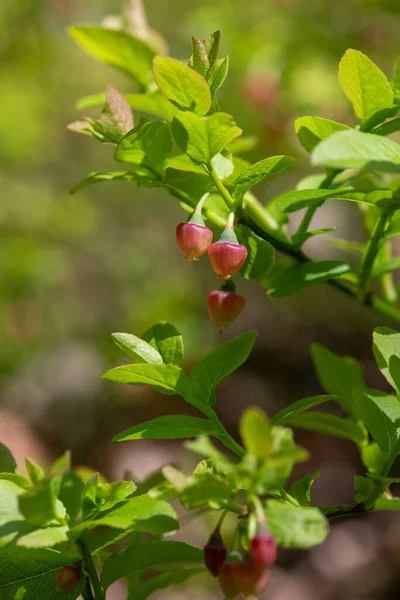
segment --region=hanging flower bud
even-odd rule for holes
[[[72,566],[64,566],[57,572],[55,584],[58,589],[64,592],[68,592],[74,589],[78,584],[80,580],[81,576],[79,570]]]
[[[268,570],[264,569],[261,573],[248,559],[244,561],[235,559],[230,555],[228,559],[219,570],[218,574],[220,586],[226,598],[232,599],[236,598],[239,594],[246,596],[260,596],[265,590],[268,583]]]
[[[212,232],[205,224],[202,214],[202,208],[209,194],[205,194],[198,204],[195,210],[191,215],[186,223],[179,224],[176,229],[176,238],[178,246],[184,255],[189,261],[198,260],[201,256],[205,254],[212,241]]]
[[[220,533],[220,524],[218,524],[215,530],[210,537],[204,549],[204,558],[205,564],[207,568],[215,578],[218,574],[218,570],[223,564],[227,556],[227,549],[223,542],[222,537]]]
[[[258,531],[250,543],[251,559],[254,566],[261,568],[272,567],[276,560],[277,556],[277,546],[274,538],[267,528]]]
[[[245,298],[242,296],[235,293],[235,286],[232,281],[227,281],[222,285],[220,290],[215,290],[209,293],[207,300],[207,309],[210,316],[221,332],[235,321],[242,311],[245,305]]]
[[[246,247],[239,243],[236,236],[233,228],[234,218],[234,213],[230,213],[226,227],[219,240],[208,247],[208,253],[211,265],[213,269],[219,277],[226,279],[231,277],[236,274],[243,265],[247,257],[247,251]]]

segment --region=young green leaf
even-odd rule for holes
[[[27,548],[50,548],[58,544],[68,541],[68,533],[69,527],[65,525],[61,526],[51,526],[35,530],[18,537],[16,544],[17,546]]]
[[[322,141],[312,152],[311,159],[312,164],[328,168],[347,169],[374,170],[387,172],[400,173],[400,145],[392,140],[377,135],[354,130],[337,132],[328,138]]]
[[[18,504],[18,499],[20,495],[24,493],[24,489],[21,488],[13,482],[6,480],[0,480],[0,525],[1,529],[0,534],[0,548],[6,545],[15,538],[18,533],[20,525],[23,520],[23,516],[20,512]]]
[[[366,440],[365,431],[354,420],[340,418],[330,414],[311,411],[306,413],[298,414],[297,416],[289,418],[286,422],[287,424],[297,428],[318,432],[324,434],[351,440],[357,444],[363,444]]]
[[[179,367],[183,367],[184,357],[184,347],[182,335],[179,332],[172,324],[163,321],[156,324],[150,328],[143,334],[142,339],[155,349],[160,355],[165,364],[171,364]]]
[[[400,449],[400,401],[397,397],[389,395],[373,390],[367,390],[358,394],[360,411],[364,421],[373,438],[378,444],[381,449],[394,459],[397,455]]]
[[[339,197],[345,197],[348,192],[350,196],[354,191],[351,187],[344,188],[332,190],[322,189],[306,189],[288,192],[278,197],[276,200],[279,210],[285,213],[291,213],[310,206],[317,206],[322,203],[325,199]]]
[[[152,48],[143,41],[122,31],[91,26],[76,26],[68,28],[68,33],[87,54],[100,61],[116,68],[126,73],[145,87],[148,87],[152,80],[152,62],[155,53]]]
[[[219,54],[221,39],[221,30],[217,30],[212,33],[204,40],[203,39],[203,44],[207,53],[210,65],[210,68],[212,68],[218,58]]]
[[[397,375],[397,361],[392,361],[393,357],[400,358],[400,333],[387,327],[375,328],[373,335],[373,350],[378,367],[387,380],[395,389],[400,390],[399,386],[399,379]]]
[[[316,145],[322,140],[328,137],[332,134],[337,131],[349,129],[348,126],[325,118],[305,116],[306,117],[301,117],[295,120],[295,130],[301,144],[310,153]]]
[[[29,458],[25,458],[25,464],[28,475],[33,485],[35,485],[41,481],[42,481],[45,475],[45,474],[42,468]]]
[[[192,52],[191,67],[200,74],[204,76],[207,72],[209,68],[209,61],[207,53],[205,48],[203,44],[199,39],[192,35]]]
[[[129,356],[137,363],[159,364],[163,364],[163,360],[161,354],[150,344],[134,335],[126,333],[113,333],[112,336],[113,340],[119,348]]]
[[[201,405],[208,406],[215,401],[215,388],[222,379],[238,368],[241,364],[247,360],[255,341],[257,335],[256,332],[247,332],[221,345],[209,354],[197,364],[187,379],[187,397],[192,398]]]
[[[136,571],[141,571],[149,568],[169,571],[174,568],[177,568],[195,564],[202,565],[204,561],[203,553],[202,549],[196,548],[185,543],[176,541],[155,541],[136,545],[123,549],[119,552],[112,555],[104,565],[101,576],[101,582],[106,589],[115,581],[128,576]]]
[[[301,506],[309,506],[311,503],[311,488],[314,482],[320,475],[320,471],[316,471],[297,480],[290,488],[288,492]]]
[[[209,85],[212,96],[214,96],[218,90],[223,84],[227,76],[229,68],[229,59],[230,58],[227,57],[217,60],[208,77]]]
[[[106,101],[99,122],[101,124],[103,132],[107,140],[115,143],[119,143],[123,136],[134,127],[132,111],[129,105],[122,94],[117,89],[110,85],[108,85],[106,89],[105,96]]]
[[[336,400],[339,398],[335,395],[320,395],[300,400],[291,404],[287,407],[282,410],[271,418],[271,423],[274,425],[283,425],[287,423],[291,418],[296,416],[308,410],[313,407],[332,400]]]
[[[289,265],[287,269],[277,274],[270,283],[268,293],[271,298],[279,298],[291,295],[311,285],[324,282],[328,280],[342,275],[351,271],[350,265],[342,261],[327,260],[325,261],[306,262],[301,264]]]
[[[202,76],[193,69],[177,60],[170,57],[156,56],[153,62],[153,75],[160,90],[165,97],[176,106],[182,110],[189,110],[194,112],[199,115],[204,115],[210,110],[211,104],[211,94],[206,81]]]
[[[65,524],[66,511],[61,502],[57,499],[61,479],[60,477],[49,480],[44,480],[18,497],[18,503],[20,512],[24,516],[27,523],[38,526],[45,526],[51,524]]]
[[[278,545],[285,548],[310,548],[324,541],[328,535],[329,529],[328,522],[319,509],[309,507],[295,506],[274,500],[268,500],[265,504],[265,515],[268,526]]]
[[[344,92],[353,105],[355,113],[361,120],[364,125],[375,113],[393,106],[393,93],[389,83],[384,73],[364,54],[358,50],[348,49],[339,63],[339,82]]]
[[[396,60],[393,71],[393,75],[391,83],[392,88],[394,97],[394,101],[398,104],[400,103],[400,55]]]
[[[246,193],[248,191],[254,186],[266,177],[280,172],[293,165],[297,160],[287,156],[275,156],[267,158],[256,163],[250,167],[239,176],[234,183],[233,196],[236,199],[241,200]]]
[[[99,526],[106,526],[127,531],[133,529],[138,532],[149,533],[156,536],[174,532],[179,527],[174,510],[167,502],[154,499],[145,494],[140,496],[136,496],[122,503],[113,508],[106,513],[102,513],[98,518],[88,520],[72,528],[69,533],[70,540],[74,540],[81,536],[84,532],[95,528]]]
[[[355,360],[349,357],[341,357],[331,352],[319,344],[311,344],[311,353],[315,369],[321,385],[327,393],[332,394],[338,398],[344,410],[351,415],[357,416],[357,407],[353,397],[353,392],[354,388],[358,388],[362,389],[365,387],[362,369],[359,363]]]
[[[117,383],[125,383],[139,386],[146,385],[152,385],[165,392],[172,392],[177,394],[184,395],[186,386],[186,377],[183,370],[171,364],[167,365],[138,363],[138,364],[120,366],[110,370],[101,377]]]
[[[266,460],[271,453],[273,447],[272,426],[264,413],[259,409],[254,407],[246,410],[241,418],[240,427],[240,431],[243,442],[247,452],[251,454],[258,459]]]
[[[246,261],[240,271],[243,277],[250,280],[259,279],[265,276],[273,266],[275,262],[275,251],[272,245],[268,242],[258,237],[250,228],[245,227],[238,231],[239,240],[247,249],[247,256]]]
[[[2,443],[0,443],[0,472],[14,473],[16,469],[16,462],[10,450]]]
[[[151,421],[132,427],[126,430],[114,437],[113,441],[126,441],[140,439],[181,439],[195,437],[202,434],[213,435],[217,434],[215,425],[208,420],[189,416],[179,415],[168,415],[155,418]]]
[[[74,186],[70,191],[71,195],[90,185],[103,182],[112,181],[138,181],[136,173],[132,171],[121,171],[117,172],[94,172],[90,173],[87,177]]]
[[[241,135],[242,131],[234,122],[231,115],[221,112],[217,112],[207,117],[201,117],[189,112],[185,112],[176,116],[173,120],[171,126],[173,136],[178,147],[184,152],[196,163],[209,165],[212,158],[224,148],[233,140]]]
[[[80,510],[81,506],[81,498],[84,487],[84,483],[75,471],[71,471],[63,476],[60,488],[59,499],[65,507],[67,513],[72,521],[74,521]]]
[[[50,598],[54,600],[75,600],[80,594],[81,586],[77,585],[73,590],[66,592],[59,589],[56,585],[56,574],[64,567],[70,565],[79,570],[79,559],[63,555],[59,552],[45,549],[37,550],[18,548],[8,548],[0,552],[0,577],[3,600],[33,598],[41,599]]]
[[[168,154],[172,148],[172,142],[168,124],[161,122],[151,122],[141,118],[138,126],[129,132],[121,141],[117,147],[114,158],[118,161],[130,163],[139,166],[144,167],[156,174],[160,173]]]

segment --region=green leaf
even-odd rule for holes
[[[181,504],[189,511],[207,504],[212,508],[218,510],[226,507],[233,502],[234,492],[230,487],[228,481],[222,481],[218,479],[210,472],[205,472],[204,474],[193,477],[189,479],[189,483],[182,489],[178,493]]]
[[[72,188],[70,193],[75,193],[88,186],[94,184],[102,182],[123,180],[121,181],[136,181],[137,179],[136,173],[129,171],[121,171],[119,172],[93,172],[88,175],[85,179],[81,181]]]
[[[140,364],[124,365],[110,370],[100,377],[118,383],[125,383],[139,386],[146,385],[156,386],[158,390],[184,395],[185,391],[187,378],[183,370],[171,364],[167,365],[159,365],[139,363]]]
[[[136,581],[132,587],[132,594],[129,590],[128,600],[144,600],[156,591],[171,586],[179,586],[186,582],[190,578],[198,574],[206,572],[204,568],[190,568],[162,573],[151,577],[138,583]]]
[[[309,506],[311,503],[311,488],[314,482],[320,475],[320,471],[316,471],[297,480],[290,488],[288,493],[302,506]]]
[[[365,442],[365,432],[359,425],[350,419],[344,419],[325,413],[315,412],[311,412],[303,413],[291,418],[286,421],[287,424],[297,428],[318,432],[324,434],[351,440],[357,444],[361,444]]]
[[[199,39],[192,35],[192,57],[190,66],[196,71],[202,75],[206,74],[209,68],[209,62],[207,53],[205,48],[203,44]]]
[[[265,276],[273,266],[275,262],[275,250],[271,244],[255,235],[250,228],[244,227],[238,231],[240,243],[246,246],[247,250],[247,256],[246,261],[240,271],[243,277],[250,280],[259,279]]]
[[[211,163],[215,170],[219,178],[223,180],[229,177],[233,173],[234,169],[234,165],[231,159],[226,157],[223,154],[219,153],[212,158]],[[192,162],[192,171],[194,165]],[[191,162],[187,156],[185,157]],[[200,169],[203,167],[197,167]]]
[[[199,362],[198,362],[187,380],[187,397],[192,398],[201,405],[208,406],[214,403],[215,399],[215,388],[222,379],[238,368],[241,364],[247,360],[255,341],[257,335],[256,332],[247,332],[223,344],[218,347]]]
[[[185,152],[195,163],[208,165],[213,157],[229,144],[234,139],[241,135],[242,131],[234,122],[231,115],[221,112],[217,112],[207,117],[201,117],[189,112],[178,114],[172,121],[171,128],[175,141],[181,151]]]
[[[21,488],[26,489],[30,489],[31,485],[30,481],[23,476],[19,474],[15,473],[0,473],[0,480],[5,480],[10,481],[14,483]]]
[[[42,600],[48,599],[55,600],[75,600],[80,594],[80,584],[71,591],[65,593],[56,587],[56,575],[62,567],[69,565],[79,569],[79,560],[64,556],[60,552],[44,549],[38,550],[12,549],[8,548],[0,552],[0,568],[1,594],[2,600],[28,600],[28,598]]]
[[[316,372],[321,385],[327,393],[336,396],[344,409],[349,414],[357,416],[357,407],[352,395],[354,388],[365,388],[362,369],[359,363],[354,359],[350,357],[340,357],[319,344],[311,344],[311,354]]]
[[[253,407],[247,409],[243,414],[240,424],[240,433],[245,447],[248,452],[258,459],[266,460],[271,453],[273,446],[272,427],[264,412],[259,409]]]
[[[82,492],[81,502],[82,514],[82,519],[87,519],[93,514],[98,511],[101,503],[102,493],[101,486],[98,473],[94,473],[86,482],[84,488]]]
[[[165,97],[176,106],[182,110],[190,110],[199,115],[204,115],[210,110],[211,104],[211,94],[206,81],[202,76],[190,67],[171,57],[156,56],[153,62],[153,75],[160,90]]]
[[[291,419],[289,418],[295,417],[300,414],[308,410],[313,407],[321,404],[331,400],[338,400],[337,396],[333,395],[320,395],[300,400],[291,404],[287,407],[282,410],[271,418],[271,423],[274,425],[283,425]]]
[[[354,169],[373,170],[398,173],[400,172],[400,145],[393,141],[384,137],[370,133],[366,133],[355,130],[349,130],[349,131],[337,132],[319,144],[313,151],[311,157],[311,163],[318,166],[342,169]]]
[[[373,390],[369,390],[359,393],[359,405],[363,420],[373,438],[378,444],[380,448],[390,456],[394,457],[398,454],[400,447],[400,401],[397,397],[389,395]]]
[[[243,172],[239,176],[234,183],[233,196],[236,199],[241,200],[250,189],[266,177],[267,177],[285,170],[296,162],[296,159],[286,156],[275,156],[267,158],[256,163]]]
[[[17,546],[28,548],[49,548],[61,543],[68,541],[68,535],[69,527],[64,525],[65,526],[52,526],[32,531],[19,537],[17,541]]]
[[[210,68],[212,68],[217,60],[219,55],[220,46],[221,40],[221,30],[216,30],[209,35],[204,41],[203,39],[203,44],[207,53],[210,65]]]
[[[213,184],[210,178],[206,174],[202,175],[198,173],[174,169],[175,168],[166,168],[162,186],[168,190],[170,194],[177,198],[184,203],[189,211],[193,210],[202,196],[213,188]],[[218,224],[223,228],[227,222],[225,218]],[[209,211],[206,209],[203,213],[209,219]],[[196,169],[193,163],[193,171]]]
[[[307,207],[321,204],[325,199],[339,197],[346,197],[346,193],[354,192],[353,188],[345,188],[332,190],[322,189],[306,189],[288,192],[280,196],[276,200],[279,210],[285,213],[291,213]]]
[[[45,526],[51,524],[64,524],[66,512],[61,502],[57,500],[57,496],[59,489],[61,479],[60,477],[49,480],[44,480],[31,489],[25,492],[18,497],[19,510],[29,524],[40,526]]]
[[[2,443],[0,443],[0,472],[14,473],[16,469],[16,462],[12,454],[8,448]]]
[[[170,121],[179,111],[179,109],[175,107],[158,91],[144,94],[124,94],[125,99],[132,109],[151,115],[163,118]],[[82,97],[76,104],[77,109],[81,109],[98,106],[103,106],[105,102],[105,94],[103,93]]]
[[[351,102],[353,106],[355,113],[361,120],[364,125],[375,113],[393,106],[393,94],[389,83],[384,73],[364,54],[358,50],[348,49],[339,63],[339,82],[344,92]]]
[[[397,361],[392,359],[395,357],[395,359],[400,357],[400,333],[387,327],[379,327],[374,330],[373,335],[373,351],[379,369],[387,380],[395,389],[399,390],[399,380],[397,374]]]
[[[179,527],[174,510],[167,502],[154,499],[145,494],[144,495],[136,496],[118,505],[95,519],[91,519],[80,524],[72,528],[69,533],[70,540],[75,540],[86,531],[101,526],[108,526],[116,529],[129,530],[134,530],[138,532],[149,533],[156,536],[174,532]]]
[[[265,504],[265,515],[269,529],[276,540],[278,546],[286,548],[310,548],[324,541],[328,535],[329,529],[328,522],[319,509],[309,507],[295,506],[274,500],[268,500]]]
[[[349,272],[351,269],[347,263],[340,261],[322,261],[308,262],[300,264],[291,265],[272,279],[268,292],[269,296],[273,298],[285,297],[293,294],[313,284],[321,283]]]
[[[211,95],[214,96],[218,90],[223,84],[227,76],[229,69],[229,56],[221,59],[217,60],[208,78]]]
[[[85,52],[97,60],[119,69],[127,74],[144,86],[148,87],[152,80],[152,63],[154,55],[154,51],[145,42],[122,31],[114,30],[91,26],[75,26],[68,29],[69,34]]]
[[[348,126],[325,118],[305,116],[306,117],[301,117],[295,120],[295,130],[301,144],[310,153],[316,145],[322,140],[328,137],[332,134],[337,131],[349,129]]]
[[[394,97],[394,101],[398,104],[400,103],[400,55],[396,60],[393,71],[393,75],[391,83],[392,88]]]
[[[396,270],[400,268],[400,258],[397,257],[374,265],[372,272],[372,278],[376,278],[381,276],[387,273],[391,273]]]
[[[126,548],[117,553],[113,554],[104,565],[101,577],[101,581],[104,587],[108,588],[111,584],[119,579],[124,578],[135,572],[150,568],[170,571],[173,568],[199,563],[201,566],[204,562],[203,550],[199,549],[182,542],[174,541],[154,541]]]
[[[163,321],[156,324],[150,328],[143,334],[142,339],[155,349],[160,355],[164,363],[174,365],[182,368],[184,360],[184,347],[182,335],[179,332],[172,324]]]
[[[60,488],[59,499],[65,507],[67,513],[72,521],[74,521],[81,507],[81,498],[84,487],[84,484],[82,480],[74,471],[71,471],[63,476]]]
[[[156,418],[148,422],[127,429],[121,433],[114,437],[113,441],[124,441],[140,439],[181,439],[195,437],[202,434],[213,435],[217,433],[215,426],[209,420],[195,417],[179,415],[168,415]]]
[[[129,105],[122,94],[117,89],[108,84],[105,94],[105,105],[102,111],[101,116],[98,122],[101,125],[103,134],[107,140],[113,143],[118,143],[124,135],[134,127],[132,111]]]
[[[28,475],[33,485],[35,485],[41,481],[44,477],[45,475],[43,469],[33,461],[31,459],[27,458],[26,457],[25,462],[25,463]]]
[[[332,228],[321,229],[315,230],[310,230],[296,233],[292,235],[291,240],[294,244],[301,246],[309,239],[318,235],[320,235],[334,232],[337,229],[334,227]]]
[[[168,124],[163,122],[151,122],[141,118],[139,125],[125,135],[117,147],[115,154],[115,160],[129,163],[149,169],[153,173],[159,174],[161,171],[167,156],[173,147]]]
[[[129,356],[137,363],[162,364],[163,360],[159,352],[150,344],[134,335],[126,333],[113,333],[112,336],[113,340],[119,348]]]
[[[18,500],[19,496],[25,491],[13,482],[6,480],[0,480],[0,526],[1,530],[0,535],[0,547],[7,545],[18,533],[23,517],[19,511]]]

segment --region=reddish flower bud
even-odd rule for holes
[[[204,225],[200,225],[190,222],[179,224],[176,229],[176,237],[177,243],[184,256],[190,260],[198,260],[201,256],[205,254],[212,241],[212,231]]]
[[[205,564],[207,568],[215,578],[218,574],[218,570],[223,564],[227,556],[227,549],[223,542],[219,529],[216,529],[210,537],[204,549],[204,558]]]
[[[252,564],[260,568],[271,567],[275,563],[277,556],[277,547],[275,539],[268,530],[262,530],[256,534],[250,543],[251,557]]]
[[[261,573],[259,569],[255,568],[251,561],[237,561],[231,562],[227,561],[220,569],[218,574],[220,586],[226,598],[232,599],[236,598],[240,593],[246,596],[260,596],[265,590],[268,583],[268,572],[265,568]]]
[[[231,291],[227,291],[224,289],[211,291],[207,298],[207,308],[209,315],[220,331],[232,324],[238,317],[242,311],[245,305],[245,298]]]
[[[239,243],[233,229],[234,214],[232,212],[229,217],[227,225],[219,240],[208,247],[208,253],[211,265],[213,269],[219,277],[226,279],[231,277],[236,274],[246,261],[247,255],[247,248]]]
[[[63,566],[58,572],[56,576],[56,586],[59,590],[64,592],[68,592],[74,589],[78,584],[80,580],[81,576],[79,570],[72,566]]]
[[[184,255],[190,262],[193,260],[198,260],[201,256],[205,254],[212,241],[212,232],[205,224],[201,213],[203,205],[209,195],[207,193],[200,201],[192,214],[186,223],[179,224],[176,229],[176,238],[178,246]]]

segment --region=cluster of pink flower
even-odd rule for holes
[[[207,298],[207,307],[210,317],[221,331],[235,321],[243,310],[245,303],[245,298],[235,293],[235,286],[231,279],[240,269],[246,261],[247,255],[247,250],[245,246],[239,243],[233,228],[234,218],[234,213],[230,213],[226,227],[218,240],[212,244],[213,233],[205,224],[202,214],[202,207],[205,199],[202,199],[186,223],[179,224],[176,229],[176,237],[178,246],[186,258],[191,262],[208,253],[210,263],[214,271],[223,281],[220,289],[211,291]]]
[[[249,551],[244,558],[239,552],[232,552],[228,554],[220,533],[220,525],[218,524],[204,549],[204,555],[206,567],[214,577],[218,576],[221,589],[227,598],[235,598],[241,594],[245,596],[257,596],[265,591],[269,577],[269,572],[277,557],[277,548],[275,540],[269,531],[265,528],[259,530],[249,543]]]

